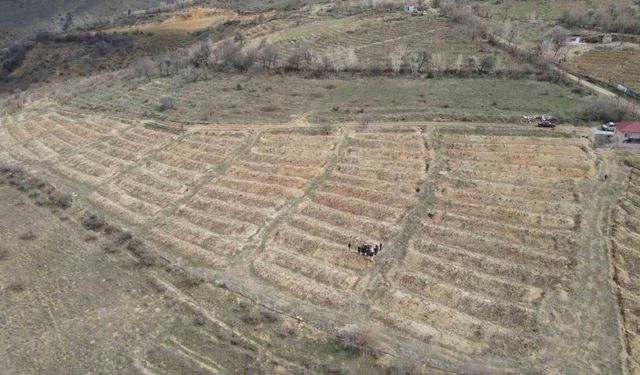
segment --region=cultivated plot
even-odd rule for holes
[[[109,182],[100,186],[90,197],[93,201],[114,214],[120,214],[124,219],[140,224],[150,220],[163,209],[177,202],[190,193],[193,187],[240,149],[247,137],[247,132],[204,131],[190,133],[175,140],[167,146],[156,150]],[[170,137],[163,134],[159,139],[153,140],[151,144],[164,144]],[[141,145],[141,151],[145,148]]]
[[[615,86],[619,84],[635,90],[640,90],[640,52],[633,50],[617,50],[600,48],[596,48],[587,52],[576,58],[573,62],[577,70],[581,73],[601,81]]]
[[[199,260],[211,266],[221,266],[248,243],[287,204],[304,196],[307,185],[315,178],[322,174],[338,143],[338,136],[330,132],[326,134],[315,130],[284,130],[263,132],[247,152],[235,161],[225,172],[203,184],[197,192],[158,227],[152,230],[153,239],[170,247],[182,255]]]
[[[415,202],[418,188],[425,178],[429,155],[425,140],[420,130],[411,128],[404,130],[368,130],[358,131],[348,136],[347,145],[327,179],[300,205],[295,213],[275,229],[265,248],[253,263],[253,267],[259,275],[298,297],[324,305],[340,305],[346,302],[354,290],[361,286],[373,263],[357,253],[356,246],[367,243],[371,244],[388,243],[400,232],[402,219]]]
[[[594,165],[584,140],[559,138],[448,133],[444,131],[439,138],[440,154],[444,169],[438,172],[435,188],[435,204],[421,213],[419,227],[410,239],[406,254],[388,277],[394,287],[379,292],[379,299],[373,308],[373,314],[383,322],[425,342],[464,354],[508,354],[513,359],[536,347],[537,308],[546,291],[566,284],[572,276],[576,253],[575,233],[580,229],[581,207],[574,194],[576,184],[593,173]]]
[[[613,226],[611,230],[611,244],[614,258],[615,278],[617,285],[618,296],[623,318],[623,328],[629,356],[629,365],[634,373],[640,370],[640,233],[640,162],[630,162],[631,168],[627,184],[626,191],[613,211]]]

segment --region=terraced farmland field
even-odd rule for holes
[[[596,48],[585,53],[574,60],[574,64],[578,71],[581,73],[614,86],[620,84],[635,90],[640,90],[640,51],[632,50],[616,50],[600,48]]]
[[[388,66],[389,54],[401,45],[409,52],[425,48],[430,51],[437,51],[453,64],[459,53],[467,57],[474,53],[482,55],[483,51],[475,50],[471,35],[462,29],[453,27],[445,19],[429,15],[415,16],[399,13],[381,15],[355,16],[333,20],[322,20],[287,29],[270,34],[264,37],[283,50],[279,58],[283,63],[298,47],[307,46],[314,52],[318,54],[334,53],[338,47],[353,48],[360,62],[363,66],[384,68]],[[503,55],[505,60],[509,60],[508,55]]]
[[[216,177],[203,183],[195,193],[158,227],[152,229],[153,238],[186,256],[200,260],[211,266],[221,266],[243,248],[284,207],[291,202],[304,196],[304,190],[311,180],[322,174],[329,159],[334,151],[338,140],[336,135],[305,131],[267,131],[254,140],[247,152],[235,160],[232,166]]]
[[[85,116],[44,109],[41,114],[22,114],[4,118],[0,124],[0,160],[18,162],[49,175],[57,183],[74,188],[81,203],[146,239],[171,264],[200,271],[208,282],[193,290],[159,270],[152,270],[155,286],[171,294],[200,324],[170,328],[168,335],[136,356],[139,366],[158,373],[250,371],[241,364],[268,358],[304,374],[295,354],[270,352],[266,333],[255,339],[248,325],[273,318],[252,315],[241,319],[242,309],[233,302],[237,295],[313,325],[325,335],[350,324],[375,328],[377,342],[389,362],[413,357],[431,368],[462,372],[542,372],[550,362],[580,372],[595,367],[616,373],[616,337],[615,295],[605,280],[596,298],[584,281],[609,278],[607,264],[591,256],[607,252],[589,241],[586,232],[600,222],[588,203],[600,167],[598,157],[582,129],[563,127],[552,132],[534,131],[513,125],[467,125],[444,123],[385,123],[312,126],[299,121],[283,125],[216,125],[180,126]],[[614,239],[620,252],[618,281],[627,299],[623,301],[629,341],[635,344],[633,260],[635,243],[634,198],[637,170],[632,176],[617,222]],[[382,252],[371,259],[357,253],[356,245],[383,243]],[[595,335],[575,336],[574,331],[584,322]],[[275,333],[282,348],[292,343],[288,334]],[[566,353],[566,349],[588,345],[587,351]],[[577,303],[580,316],[565,319]],[[584,307],[584,303],[601,308],[602,315]],[[316,357],[305,349],[304,361]],[[225,319],[245,330],[231,329]]]
[[[387,243],[399,233],[401,222],[408,210],[416,202],[416,190],[424,180],[429,159],[429,151],[420,131],[413,129],[398,131],[385,129],[356,132],[347,138],[345,147],[330,174],[288,220],[276,228],[274,234],[253,264],[258,274],[298,297],[320,304],[341,305],[351,298],[355,290],[362,288],[368,272],[372,267],[372,263],[357,254],[355,245],[365,243]],[[354,245],[348,250],[349,243]]]
[[[381,294],[378,306],[374,307],[374,315],[389,325],[403,329],[408,333],[431,344],[468,354],[515,352],[514,357],[532,350],[536,345],[536,313],[542,298],[549,289],[565,284],[571,277],[576,261],[575,233],[580,230],[581,207],[574,195],[576,184],[595,173],[593,156],[585,151],[588,144],[582,140],[540,137],[479,135],[443,132],[439,139],[444,167],[439,173],[435,194],[435,204],[421,215],[418,228],[410,240],[405,257],[395,268],[390,277],[393,287]]]
[[[613,211],[613,225],[611,231],[611,242],[614,259],[615,274],[618,290],[618,296],[621,307],[624,325],[624,331],[629,357],[629,366],[633,373],[640,371],[640,231],[640,162],[629,162],[630,171],[626,187],[626,191]]]

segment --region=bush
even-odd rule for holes
[[[21,279],[17,279],[12,281],[7,285],[6,290],[13,292],[21,292],[25,290],[24,282]]]
[[[206,282],[206,277],[202,271],[197,269],[187,269],[186,271],[185,269],[184,280],[186,286],[190,287],[194,287]]]
[[[15,43],[10,46],[2,56],[2,63],[1,65],[2,69],[9,73],[13,72],[21,65],[25,58],[29,50],[33,47],[33,43]]]
[[[95,213],[85,212],[84,217],[83,215],[82,223],[83,227],[89,230],[96,231],[98,231],[102,229],[105,225],[105,221]]]
[[[33,231],[29,230],[21,235],[20,236],[19,238],[22,240],[29,240],[27,241],[33,240],[37,237]]]
[[[159,67],[157,63],[150,59],[146,58],[142,59],[136,61],[133,65],[133,71],[137,77],[143,77],[149,80],[156,75],[159,71]]]
[[[156,263],[156,259],[152,252],[148,249],[144,242],[138,239],[130,239],[127,244],[127,249],[138,261],[140,265],[147,267],[154,265]]]
[[[66,193],[62,193],[56,190],[52,191],[49,195],[49,201],[54,205],[62,209],[66,209],[72,206],[73,199],[71,195]]]
[[[558,20],[560,24],[572,29],[577,28],[598,28],[607,32],[611,32],[631,34],[640,34],[640,19],[638,19],[638,11],[632,7],[625,5],[600,6],[595,9],[589,9],[583,13],[578,13],[565,11]]]
[[[389,368],[388,375],[417,375],[421,373],[420,367],[416,362],[410,361],[403,361],[403,362],[394,364]]]
[[[628,109],[618,104],[607,98],[599,97],[587,101],[588,102],[577,107],[574,111],[574,116],[578,119],[585,121],[599,121],[603,122],[608,121],[620,121],[628,119],[631,113]]]
[[[375,336],[373,330],[370,328],[363,328],[353,323],[342,328],[339,332],[339,338],[340,338],[344,349],[364,355],[375,357],[380,353],[375,342]]]
[[[168,96],[164,96],[160,98],[160,108],[159,106],[160,111],[165,111],[173,109],[175,109],[176,105],[176,101],[174,97]]]

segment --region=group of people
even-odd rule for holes
[[[371,258],[379,253],[382,249],[382,243],[377,244],[373,245],[368,244],[364,244],[357,246],[357,251],[360,255]],[[350,242],[348,245],[349,250],[350,250],[352,246]]]

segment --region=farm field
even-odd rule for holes
[[[584,305],[594,292],[576,293],[596,246],[587,245],[586,232],[595,222],[593,211],[585,199],[598,171],[597,156],[578,128],[563,127],[554,133],[523,129],[523,125],[462,125],[449,123],[344,123],[340,126],[280,125],[275,126],[235,125],[181,126],[80,115],[43,109],[40,114],[20,114],[2,119],[1,161],[16,161],[48,175],[52,180],[77,192],[79,202],[143,237],[170,263],[198,271],[208,281],[194,288],[159,269],[144,270],[184,305],[183,314],[201,314],[217,324],[169,326],[167,335],[136,357],[141,367],[163,374],[189,368],[215,373],[265,355],[290,369],[313,362],[314,354],[295,352],[286,355],[261,348],[264,340],[246,339],[252,323],[271,332],[283,329],[252,307],[220,310],[217,300],[238,295],[310,324],[318,330],[330,363],[356,363],[361,367],[366,357],[344,358],[329,337],[350,323],[372,328],[385,352],[384,361],[368,364],[383,367],[407,356],[432,369],[464,370],[471,362],[480,371],[536,371],[544,367],[542,357],[562,368],[582,369],[595,363],[603,369],[615,369],[616,333],[613,291],[598,283],[600,296],[574,324],[591,324],[601,337],[587,353],[558,357],[560,348],[582,345],[586,337],[570,335],[570,327],[546,318],[561,306]],[[225,342],[237,334],[243,344],[224,355],[206,350],[208,343]],[[384,244],[373,261],[357,253],[357,244]],[[608,278],[606,263],[594,263],[591,273]],[[219,319],[229,319],[243,329],[220,328]],[[294,338],[278,334],[282,346]],[[72,127],[77,138],[58,130]],[[236,315],[248,314],[249,325]]]
[[[231,21],[250,20],[257,17],[257,15],[252,15],[242,16],[231,10],[199,7],[195,7],[175,13],[168,18],[155,22],[143,23],[122,27],[117,27],[105,30],[107,32],[126,32],[139,31],[155,33],[158,32],[180,32],[185,33],[192,32],[216,26],[224,22]]]
[[[623,327],[629,358],[629,367],[632,372],[640,371],[640,330],[638,324],[640,317],[640,312],[638,280],[638,265],[640,261],[640,215],[640,164],[635,159],[628,162],[629,171],[626,183],[626,190],[612,212],[611,245],[614,259],[615,275],[618,296],[622,311]]]
[[[416,192],[424,181],[429,160],[429,150],[420,130],[410,128],[404,131],[383,128],[356,132],[344,140],[346,148],[338,158],[329,177],[322,181],[306,202],[302,203],[294,215],[274,229],[275,233],[267,242],[259,257],[254,262],[253,267],[258,274],[291,293],[319,304],[343,305],[362,287],[373,265],[363,257],[354,256],[356,243],[386,243],[399,234],[401,222],[407,211],[416,201]],[[354,248],[345,250],[352,243]]]
[[[491,53],[499,53],[505,64],[511,63],[511,58],[506,54],[502,54],[497,50],[488,50],[473,42],[471,34],[462,28],[453,26],[444,18],[429,15],[415,16],[397,13],[377,15],[359,15],[342,18],[316,21],[274,32],[264,37],[254,39],[256,44],[263,40],[267,40],[279,47],[282,52],[280,58],[283,63],[298,48],[305,47],[318,54],[330,54],[341,48],[353,48],[358,59],[363,66],[385,69],[388,64],[389,54],[400,47],[408,51],[423,49],[436,50],[452,64],[459,54],[468,59],[472,55],[482,56]]]
[[[507,352],[516,349],[511,357],[526,353],[536,345],[536,314],[543,296],[552,288],[559,288],[571,278],[576,264],[576,232],[580,231],[578,219],[582,213],[575,196],[576,184],[582,183],[594,173],[593,157],[585,151],[588,143],[583,140],[527,136],[493,135],[477,135],[443,131],[439,138],[442,165],[433,194],[434,204],[419,217],[415,235],[411,237],[404,259],[389,276],[393,287],[380,295],[380,307],[374,308],[374,315],[392,326],[403,327],[411,334],[432,344],[470,354]]]
[[[339,368],[351,359],[334,355],[335,339],[323,332],[293,319],[266,309],[252,301],[238,296],[224,289],[204,286],[184,287],[184,282],[177,278],[168,282],[166,272],[159,268],[139,269],[125,253],[104,253],[102,239],[87,241],[87,234],[80,227],[45,208],[37,207],[23,194],[6,186],[0,186],[0,215],[13,218],[0,222],[2,241],[0,248],[0,318],[3,322],[0,343],[5,353],[0,359],[0,365],[6,373],[40,373],[63,368],[70,373],[90,372],[140,374],[152,372],[156,374],[196,373],[205,374],[258,372],[271,373],[281,371],[297,374],[327,368]],[[367,364],[354,359],[355,366],[366,368]],[[286,354],[289,347],[300,348],[295,352]],[[312,352],[313,348],[323,351],[319,354]],[[28,240],[24,233],[32,233]]]
[[[619,84],[635,90],[640,90],[640,51],[634,50],[624,50],[600,48],[596,48],[588,51],[575,58],[572,62],[578,72],[616,87]]]
[[[629,2],[625,0],[602,0],[598,1],[590,0],[583,1],[563,0],[534,0],[523,2],[517,1],[494,4],[485,7],[489,17],[506,19],[510,18],[518,20],[536,19],[548,21],[555,21],[565,12],[582,13],[597,6],[624,5],[629,5]]]
[[[48,25],[54,31],[0,50],[0,353],[0,374],[129,374],[133,375],[310,374],[383,375],[450,374],[640,374],[640,163],[632,151],[603,147],[601,136],[586,124],[621,112],[583,87],[559,78],[543,64],[532,63],[491,34],[502,28],[519,31],[515,41],[523,50],[539,45],[564,12],[622,4],[622,0],[553,1],[431,2],[415,12],[404,9],[405,2],[248,0],[114,1],[111,5],[55,1],[39,9],[29,0],[19,3],[26,24]],[[569,60],[572,69],[614,85],[621,83],[636,89],[636,51],[585,46]],[[0,41],[26,31],[13,20],[0,25]],[[537,126],[536,116],[554,116],[554,128]],[[62,12],[47,22],[28,20],[55,10]]]

